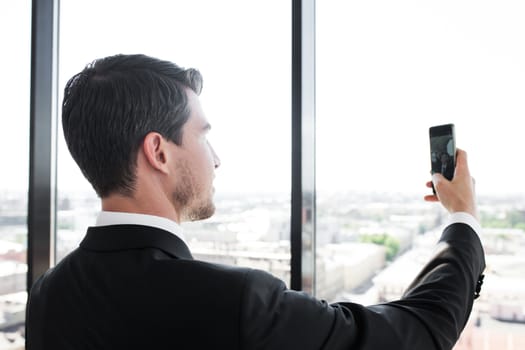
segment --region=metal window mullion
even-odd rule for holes
[[[57,100],[58,16],[58,0],[33,0],[32,5],[31,81],[30,112],[30,150],[28,206],[28,266],[27,285],[28,291],[38,277],[54,264],[54,238],[56,187],[56,122]]]
[[[315,221],[316,217],[315,166],[315,0],[292,0],[292,186],[291,219],[291,289],[300,290],[313,294],[315,289]]]

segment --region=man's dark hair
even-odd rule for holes
[[[196,69],[184,69],[172,63],[143,55],[116,55],[93,61],[69,80],[65,88],[62,110],[62,124],[66,143],[72,156],[87,179],[101,198],[116,192],[128,196],[133,192],[136,176],[136,156],[141,143],[149,132],[155,131],[179,145],[182,141],[182,128],[190,116],[186,88],[192,89],[198,95],[202,88],[202,77]]]

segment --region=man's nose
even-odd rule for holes
[[[212,153],[214,161],[214,166],[216,170],[221,164],[220,158],[218,156],[214,149],[210,146]]]

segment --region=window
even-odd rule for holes
[[[182,66],[198,68],[204,76],[204,87],[201,98],[205,112],[213,127],[209,138],[221,160],[221,167],[217,170],[215,183],[217,212],[210,220],[184,224],[185,234],[191,250],[196,258],[257,267],[270,271],[286,281],[290,279],[289,217],[290,209],[290,145],[291,9],[289,3],[276,0],[256,3],[239,0],[217,1],[92,1],[89,6],[79,6],[78,2],[63,0],[60,6],[60,87],[64,86],[67,80],[95,58],[121,53],[142,53],[172,61]],[[100,207],[94,193],[72,161],[59,130],[57,241],[57,258],[59,259],[76,246],[84,234],[87,226],[93,224]],[[93,26],[94,17],[98,25]]]
[[[367,304],[398,298],[430,254],[439,235],[445,212],[437,205],[423,202],[423,197],[428,191],[424,184],[430,177],[429,126],[451,122],[456,124],[457,146],[468,151],[471,170],[476,179],[484,241],[488,266],[482,296],[476,303],[470,321],[456,349],[517,349],[525,347],[525,309],[525,286],[523,253],[525,249],[525,188],[522,184],[523,164],[519,153],[525,146],[522,131],[525,89],[525,49],[521,44],[525,38],[525,7],[520,1],[486,2],[462,1],[427,2],[401,1],[348,2],[318,1],[317,6],[317,194],[317,296],[334,300],[351,300]]]
[[[423,202],[430,168],[428,126],[451,122],[456,124],[458,146],[468,151],[471,169],[476,178],[487,263],[487,275],[482,294],[456,350],[476,349],[524,348],[525,263],[525,190],[520,181],[524,170],[519,152],[525,148],[520,121],[524,114],[525,50],[523,46],[525,6],[516,0],[503,0],[496,4],[472,1],[431,3],[374,1],[345,3],[326,0],[317,2],[316,22],[317,178],[316,296],[330,300],[350,300],[367,304],[397,298],[430,254],[447,213],[438,205]],[[197,258],[262,268],[289,282],[290,239],[290,51],[291,5],[285,1],[271,0],[261,4],[239,0],[215,1],[93,1],[82,7],[72,0],[62,0],[60,11],[60,87],[94,58],[119,53],[144,53],[173,61],[183,66],[199,68],[204,76],[205,86],[201,99],[213,127],[211,139],[222,161],[215,183],[217,214],[207,221],[184,225],[189,243]],[[27,155],[27,86],[22,86],[13,93],[13,84],[28,84],[29,43],[6,36],[17,50],[17,60],[1,57],[9,88],[2,118],[9,118],[10,127],[17,129],[2,139],[3,157],[14,170],[4,174],[0,218],[4,224],[14,208],[21,208],[16,220],[25,218],[27,170],[10,151],[14,144]],[[70,158],[59,130],[57,225],[57,260],[75,248],[99,210],[99,201]],[[18,2],[2,12],[2,33],[18,33],[29,38],[29,3]],[[20,223],[12,237],[2,234],[1,244],[25,251],[25,226]],[[7,272],[12,276],[25,269],[23,262]]]
[[[2,99],[2,112],[0,116],[1,124],[5,129],[0,140],[0,147],[3,165],[3,170],[0,175],[0,349],[17,349],[23,345],[23,336],[25,318],[27,259],[27,206],[29,147],[29,111],[30,69],[31,1],[16,1],[0,4],[0,30],[3,46],[9,50],[1,56],[0,70],[3,82],[0,86],[0,95],[6,97]]]

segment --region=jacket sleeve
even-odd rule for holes
[[[444,350],[452,348],[465,325],[471,311],[477,283],[485,266],[483,250],[477,234],[466,224],[453,224],[446,228],[441,238],[436,254],[422,270],[400,300],[367,307],[352,303],[341,303],[329,304],[301,292],[292,291],[286,288],[283,282],[262,271],[252,270],[247,273],[241,305],[240,323],[241,349],[338,349],[355,350],[406,349]]]

